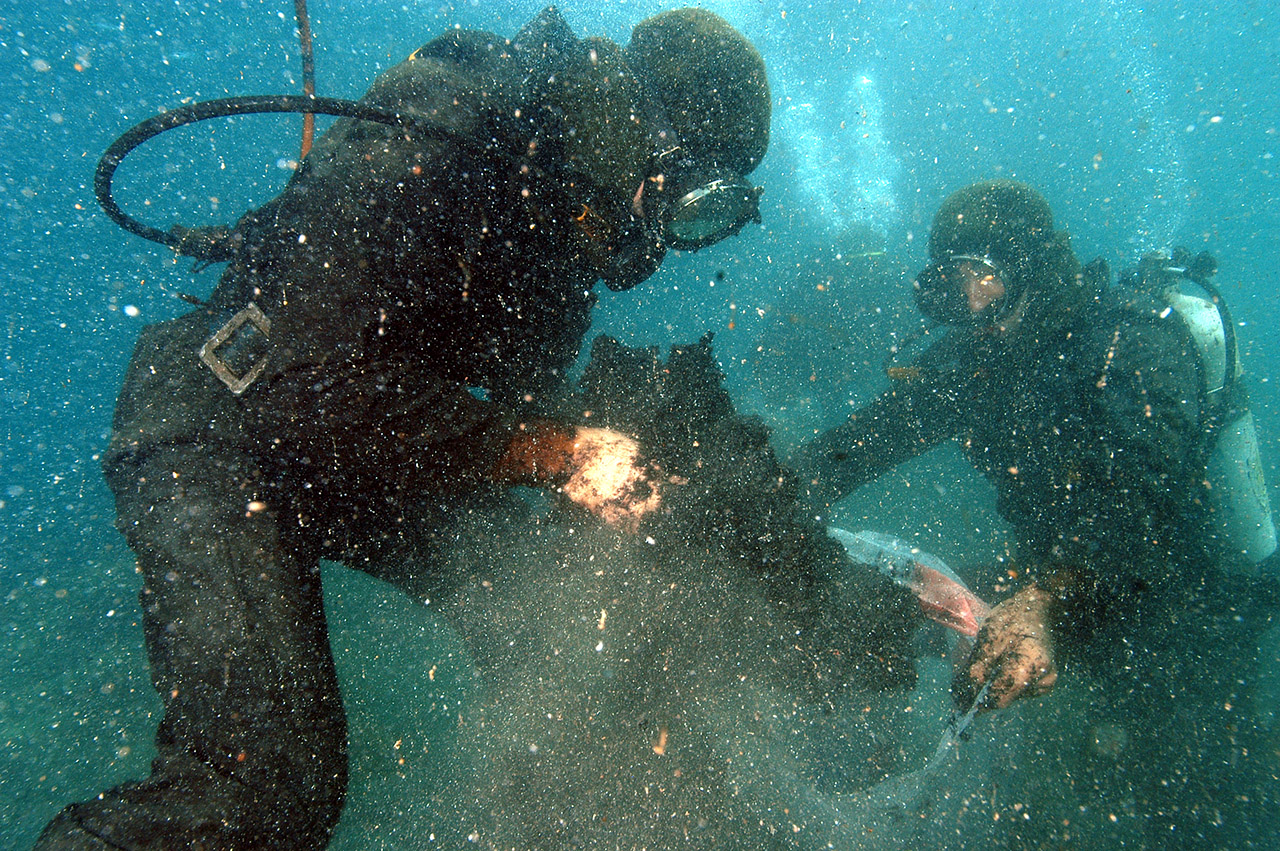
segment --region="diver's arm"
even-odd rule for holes
[[[331,365],[300,370],[274,380],[268,392],[271,404],[259,411],[257,426],[260,442],[273,447],[278,465],[334,498],[344,493],[379,493],[410,498],[457,489],[460,484],[490,483],[502,487],[521,485],[555,491],[610,524],[630,531],[660,504],[659,487],[633,439],[612,430],[521,418],[515,410],[475,397],[467,388],[392,361],[351,365]]]
[[[950,397],[929,379],[900,383],[851,415],[847,420],[800,447],[788,460],[788,466],[796,473],[800,501],[811,510],[824,513],[835,503],[864,484],[935,446],[955,433],[958,419],[954,405],[949,403]]]

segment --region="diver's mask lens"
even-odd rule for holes
[[[675,249],[693,251],[711,245],[737,233],[749,222],[760,222],[759,203],[759,189],[740,177],[721,175],[682,192],[673,203],[665,225],[666,244]]]
[[[942,324],[985,324],[998,321],[1014,302],[1008,290],[1010,279],[1000,264],[988,255],[956,254],[930,266],[919,275],[914,283],[916,301],[919,308],[926,317]]]

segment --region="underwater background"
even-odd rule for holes
[[[1010,176],[1043,192],[1083,261],[1102,255],[1119,271],[1149,251],[1183,245],[1213,253],[1236,322],[1273,505],[1280,505],[1280,111],[1280,8],[1269,2],[784,2],[741,0],[700,4],[725,16],[757,44],[769,68],[774,98],[773,144],[753,179],[764,187],[761,224],[698,254],[672,254],[655,277],[628,293],[603,293],[593,329],[634,345],[670,346],[715,332],[715,350],[737,406],[766,420],[782,453],[884,389],[884,363],[922,323],[911,302],[909,280],[923,264],[929,222],[946,194],[977,179]],[[192,274],[189,261],[116,228],[95,204],[91,183],[97,159],[117,134],[168,106],[237,94],[300,92],[301,66],[292,5],[282,1],[0,0],[0,322],[0,848],[25,848],[60,807],[147,771],[159,712],[142,646],[133,558],[112,526],[114,509],[98,469],[120,380],[141,326],[186,312],[178,293],[209,294],[219,269]],[[334,848],[400,848],[466,844],[439,815],[460,767],[458,728],[476,691],[465,648],[444,620],[369,577],[333,565],[325,575],[334,649],[351,718],[353,785]],[[878,823],[877,847],[894,847],[894,831],[947,848],[1029,847],[1013,822],[1044,818],[1072,783],[1070,752],[1095,771],[1142,734],[1119,719],[1083,721],[1087,693],[1067,685],[1058,694],[975,723],[972,742],[943,779],[965,809],[939,804],[908,828]],[[230,223],[280,190],[296,160],[300,118],[257,116],[184,128],[151,142],[121,168],[115,186],[124,208],[157,227]],[[1004,557],[1007,537],[990,489],[947,447],[887,475],[838,507],[836,523],[896,534],[962,568]],[[541,2],[312,1],[319,94],[358,99],[375,76],[448,27],[483,28],[510,37],[542,8]],[[627,41],[631,25],[673,3],[569,0],[558,5],[575,32]],[[1080,827],[1055,847],[1106,848],[1142,836],[1123,800],[1073,801]],[[946,671],[925,663],[915,705],[932,712],[924,737],[941,733]],[[1243,723],[1279,726],[1278,688]],[[1272,787],[1248,790],[1280,800],[1280,754],[1272,753]]]

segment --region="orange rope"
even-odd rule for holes
[[[306,0],[295,0],[295,8],[298,25],[303,65],[303,80],[304,96],[315,97],[315,73],[314,56]],[[304,159],[310,152],[314,138],[315,116],[311,113],[305,113],[300,158]]]

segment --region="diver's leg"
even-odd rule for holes
[[[137,556],[145,581],[141,599],[153,679],[166,708],[156,739],[159,755],[147,780],[121,785],[92,800],[68,806],[48,825],[37,849],[323,848],[341,812],[347,779],[346,728],[325,622],[316,548],[290,505],[262,483],[252,462],[237,451],[177,446],[153,452],[141,461],[125,460],[107,472],[116,495],[120,526]]]

